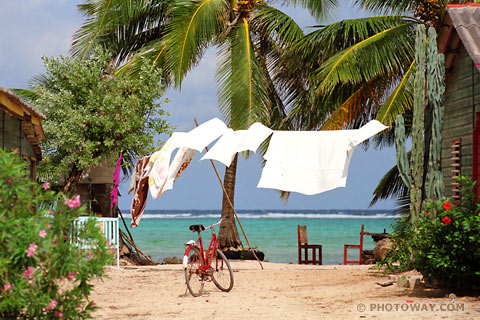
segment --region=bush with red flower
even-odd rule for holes
[[[394,248],[384,262],[391,267],[393,262],[399,262],[401,270],[415,269],[421,272],[427,282],[435,283],[440,286],[455,289],[466,289],[480,286],[480,204],[475,202],[474,185],[471,180],[462,176],[459,180],[462,186],[462,196],[460,205],[454,205],[448,200],[444,200],[437,203],[427,203],[425,212],[414,225],[403,223],[403,233],[398,233],[394,238]]]
[[[30,181],[21,158],[0,149],[0,319],[82,319],[91,318],[91,313],[95,308],[89,297],[92,287],[89,282],[95,277],[103,276],[104,266],[112,261],[112,256],[108,252],[104,238],[94,220],[86,224],[86,226],[77,236],[97,245],[89,252],[84,252],[70,242],[71,226],[75,218],[86,213],[84,206],[80,206],[80,199],[75,197],[69,198],[51,191],[48,183],[40,185]]]

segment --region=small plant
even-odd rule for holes
[[[106,241],[93,219],[77,236],[96,244],[90,251],[84,252],[70,242],[72,221],[80,215],[86,215],[85,209],[81,204],[78,196],[70,198],[52,191],[48,182],[40,185],[28,179],[28,173],[19,157],[0,149],[0,319],[80,319],[91,318],[91,313],[95,308],[94,302],[88,299],[93,286],[88,282],[95,277],[103,275],[105,265],[113,260],[106,247]]]
[[[413,269],[412,254],[411,246],[410,242],[413,234],[408,216],[399,219],[395,225],[393,225],[393,231],[391,234],[392,244],[392,248],[387,251],[386,255],[382,261],[377,263],[377,268],[384,268],[388,272],[401,272]]]
[[[415,269],[421,273],[426,281],[442,287],[454,289],[467,289],[480,285],[480,222],[480,203],[475,203],[474,184],[469,178],[462,177],[458,180],[462,186],[462,200],[461,205],[457,206],[450,203],[449,199],[436,202],[429,202],[417,222],[409,226],[403,221],[396,226],[404,232],[394,234],[394,246],[383,262],[389,267],[393,267],[396,260],[399,264],[400,270]]]

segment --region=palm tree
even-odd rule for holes
[[[207,48],[215,47],[217,51],[217,69],[216,76],[220,109],[226,120],[233,129],[245,129],[257,121],[273,128],[289,128],[288,121],[283,121],[287,114],[287,107],[284,101],[285,96],[279,93],[280,86],[274,75],[282,69],[275,68],[287,46],[304,36],[301,29],[290,17],[261,0],[141,0],[137,1],[123,0],[88,0],[78,8],[87,16],[85,24],[75,34],[71,53],[82,58],[88,55],[94,42],[101,44],[113,51],[115,61],[123,66],[116,72],[126,72],[134,76],[141,65],[145,63],[154,63],[161,66],[166,84],[181,89],[182,81],[190,70],[198,64]],[[219,238],[222,247],[238,247],[241,243],[237,234],[231,207],[223,201],[222,217],[231,217],[221,226]],[[306,7],[316,17],[321,17],[326,10],[336,4],[336,0],[286,0],[281,2]],[[236,168],[236,161],[226,169],[224,182],[229,196],[233,203]]]
[[[439,28],[449,3],[463,3],[469,1],[407,0],[355,0],[355,4],[365,9],[386,15],[337,22],[327,26],[321,26],[307,35],[293,46],[290,53],[283,58],[290,59],[291,71],[283,76],[284,89],[288,94],[294,107],[288,116],[299,128],[314,129],[326,129],[357,128],[367,121],[375,118],[387,125],[393,126],[397,114],[409,113],[413,103],[413,76],[415,72],[414,50],[415,25],[421,23]],[[375,190],[372,203],[393,196],[398,198],[402,210],[408,190],[398,176],[396,166],[384,176]],[[374,139],[377,146],[393,146],[393,129]],[[314,103],[325,104],[317,99],[319,95],[330,103],[330,108],[319,108]],[[303,87],[291,82],[293,78],[304,82]]]

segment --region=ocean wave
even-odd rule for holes
[[[371,213],[366,212],[346,213],[341,211],[339,212],[334,212],[322,213],[324,212],[314,213],[288,212],[272,212],[238,213],[239,218],[244,219],[397,219],[404,216],[400,214],[395,214],[390,212],[386,213],[377,213],[379,212]],[[219,219],[221,212],[208,213],[202,212],[189,213],[147,213],[143,214],[142,219]]]

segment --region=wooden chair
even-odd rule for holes
[[[344,245],[344,265],[347,265],[348,263],[355,264],[361,264],[362,262],[363,241],[364,233],[364,226],[363,223],[361,227],[360,238],[360,244],[358,245]],[[359,260],[347,260],[347,253],[348,249],[359,249]]]
[[[298,264],[317,264],[322,265],[322,245],[316,245],[308,244],[308,240],[306,226],[302,226],[298,225],[297,227],[298,233]],[[311,250],[312,254],[312,258],[310,261],[308,253],[309,249]],[[302,258],[302,249],[304,249],[304,258]],[[318,258],[316,257],[318,253]]]

